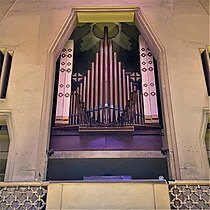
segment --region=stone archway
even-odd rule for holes
[[[158,62],[159,72],[159,79],[161,96],[162,106],[163,120],[164,118],[165,135],[166,139],[165,144],[166,149],[168,149],[168,157],[170,178],[176,179],[180,179],[179,165],[173,119],[171,102],[167,71],[167,67],[164,48],[157,37],[139,8],[109,8],[105,9],[95,8],[73,9],[71,13],[63,25],[58,35],[57,35],[48,52],[48,56],[47,61],[45,77],[44,91],[39,139],[39,154],[37,160],[37,168],[40,171],[36,174],[44,174],[40,179],[44,180],[46,176],[46,166],[47,160],[46,151],[48,148],[50,137],[51,118],[53,94],[55,62],[69,37],[76,25],[77,21],[82,22],[82,21],[93,22],[97,17],[97,21],[101,20],[105,21],[106,17],[109,20],[125,21],[133,18],[138,28],[139,29],[152,50]]]

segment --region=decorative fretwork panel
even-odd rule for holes
[[[206,183],[198,184],[187,184],[181,183],[173,184],[169,184],[169,188],[170,200],[171,209],[210,209],[210,186],[207,181]]]
[[[153,55],[149,47],[142,36],[139,36],[140,50],[140,60],[141,64],[140,65],[141,69],[142,81],[142,87],[143,97],[144,109],[145,123],[157,123],[159,122],[158,115],[157,96],[156,89],[155,75],[154,70],[154,64]]]
[[[72,89],[71,78],[72,80],[72,76],[73,56],[73,44],[74,44],[73,40],[68,40],[68,41],[61,54],[60,63],[59,75],[58,92],[57,98],[56,115],[56,123],[59,124],[68,124],[69,122],[69,117],[70,97]]]
[[[3,186],[5,187],[0,187],[0,209],[7,210],[34,210],[44,210],[46,206],[47,186]]]

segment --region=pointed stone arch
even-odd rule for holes
[[[43,181],[46,176],[47,157],[46,152],[49,146],[51,122],[52,105],[54,88],[55,74],[54,70],[55,68],[55,62],[74,29],[77,23],[86,20],[93,23],[95,19],[99,20],[125,21],[133,18],[138,28],[144,37],[152,51],[158,63],[160,91],[162,106],[163,119],[165,135],[165,147],[169,150],[168,154],[169,172],[170,178],[176,179],[180,179],[178,155],[173,118],[171,99],[168,77],[166,55],[164,47],[161,43],[150,25],[143,14],[140,8],[105,8],[107,9],[99,8],[78,8],[72,10],[70,14],[65,21],[59,32],[55,38],[48,51],[47,63],[46,65],[44,89],[42,109],[40,126],[39,141],[39,154],[37,154],[37,179],[40,173]]]

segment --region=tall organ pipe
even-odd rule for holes
[[[122,71],[121,66],[122,68],[121,62],[118,62],[118,72],[119,76],[118,80],[119,88],[119,112],[121,117],[121,115],[123,111],[123,105],[122,90]]]
[[[104,115],[105,113],[104,119],[104,123],[107,124],[108,122],[108,118],[109,118],[108,114],[109,104],[109,96],[108,92],[109,86],[108,88],[109,84],[109,80],[108,73],[109,68],[108,63],[108,27],[104,27]]]
[[[119,116],[118,109],[119,111],[118,103],[119,105],[118,100],[118,95],[119,91],[118,82],[118,67],[117,58],[117,54],[118,53],[114,52],[114,94],[115,92],[114,96],[115,94],[114,100],[115,98],[114,102],[115,116],[115,121],[118,121],[118,114]]]
[[[129,111],[128,116],[128,122],[130,125],[131,121],[131,99],[130,84],[130,76],[128,75],[126,75],[126,80],[127,86],[126,91],[127,89],[127,101],[128,105],[127,103],[128,109],[128,113]]]
[[[86,101],[86,107],[87,111],[90,111],[90,95],[91,97],[90,90],[90,79],[91,81],[90,73],[91,73],[89,69],[87,72],[87,94],[86,98],[87,96]]]
[[[113,49],[112,40],[110,40],[109,43],[109,62],[110,66],[109,64],[110,81],[110,89],[109,87],[110,93],[110,121],[113,122],[114,120],[114,99],[113,90],[114,92],[113,83],[113,75],[114,77],[113,72]]]
[[[93,61],[91,64],[91,83],[90,87],[91,91],[90,106],[91,113],[91,117],[93,117],[94,111],[94,92],[95,86],[94,88],[95,84],[94,82],[93,82],[95,78],[94,79],[95,73],[95,68],[94,70],[95,66]]]
[[[99,55],[100,54],[96,53],[95,66],[95,83],[94,81],[95,85],[95,97],[94,95],[95,99],[95,113],[94,118],[95,116],[95,121],[99,120],[98,119],[98,101],[99,85],[99,80],[98,82],[99,74]]]
[[[104,94],[103,87],[104,82],[103,79],[104,79],[103,74],[103,42],[101,39],[100,46],[100,86],[99,101],[99,105],[100,121],[102,124],[103,120],[103,92]]]

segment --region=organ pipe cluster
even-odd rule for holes
[[[141,69],[142,73],[139,72],[127,73],[120,60],[118,61],[117,54],[113,49],[113,45],[112,40],[108,38],[108,27],[104,27],[104,38],[100,42],[100,46],[99,53],[95,53],[95,60],[91,64],[90,69],[88,69],[86,75],[80,75],[79,79],[73,76],[72,81],[76,80],[77,81],[70,85],[72,90],[68,100],[68,110],[69,114],[68,119],[68,123],[56,120],[57,124],[67,124],[71,126],[102,127],[111,127],[141,125],[147,123],[158,122],[156,91],[154,93],[154,72],[150,71],[146,72],[145,67]],[[147,64],[147,55],[143,53],[144,48],[141,48],[140,52],[142,56],[143,65]],[[155,111],[152,115],[150,110],[152,106],[156,106]],[[151,89],[148,88],[151,83]],[[145,84],[141,84],[143,80]],[[56,107],[59,107],[58,102]],[[151,58],[149,62],[151,65]],[[142,78],[141,74],[145,77]],[[144,114],[146,112],[146,117]]]
[[[131,81],[130,74],[126,74],[126,70],[122,67],[122,63],[117,58],[117,53],[113,51],[113,47],[112,40],[108,40],[108,28],[104,27],[104,40],[100,40],[100,52],[95,54],[95,62],[91,62],[91,68],[87,70],[87,75],[83,76],[82,80],[73,92],[71,96],[70,115],[70,125],[79,125],[77,124],[92,126],[115,126],[132,125],[133,123],[142,124],[143,122],[143,115],[142,96],[136,85]]]

